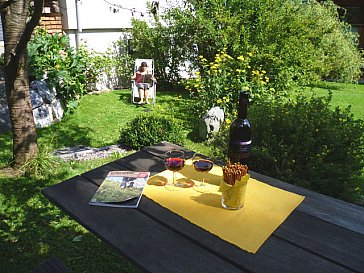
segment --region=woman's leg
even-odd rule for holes
[[[139,88],[139,95],[140,99],[139,103],[142,103],[143,101],[143,88]]]
[[[149,104],[149,96],[148,98],[149,93],[149,89],[147,87],[143,87],[145,88],[144,91],[144,97],[147,104]]]

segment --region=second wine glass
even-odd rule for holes
[[[210,190],[210,186],[209,185],[205,183],[205,173],[209,172],[213,167],[214,164],[212,158],[203,155],[198,153],[195,153],[192,159],[192,162],[194,169],[198,172],[202,173],[202,179],[200,183],[194,186],[195,187],[197,191],[206,192]]]

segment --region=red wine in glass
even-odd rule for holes
[[[184,167],[185,161],[183,158],[173,157],[169,158],[166,158],[165,161],[165,165],[167,169],[174,172],[179,171]]]
[[[164,161],[166,168],[167,169],[173,172],[173,185],[172,190],[176,190],[176,187],[190,187],[193,185],[186,185],[186,183],[184,183],[180,182],[176,183],[175,178],[175,173],[178,171],[182,170],[185,164],[184,153],[183,151],[177,150],[170,150],[165,153],[164,157]]]
[[[213,162],[209,160],[204,159],[200,159],[193,162],[194,169],[198,172],[209,172],[212,168],[213,166]]]
[[[195,153],[192,159],[192,163],[195,170],[198,172],[202,173],[202,180],[200,184],[195,186],[196,189],[201,192],[206,192],[210,190],[208,185],[206,184],[205,183],[205,173],[209,172],[213,167],[214,164],[211,158],[205,156],[201,154]]]

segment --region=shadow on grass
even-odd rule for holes
[[[334,82],[328,82],[323,81],[316,83],[308,86],[308,87],[313,88],[318,88],[332,90],[340,90],[342,89],[342,85],[337,84]]]
[[[132,103],[131,100],[131,95],[129,94],[120,94],[119,97],[119,101],[120,101],[127,105],[133,106],[137,109],[139,108],[149,110],[149,111],[153,110],[153,104],[140,104]]]
[[[41,143],[45,143],[53,145],[54,149],[66,147],[73,147],[79,145],[89,146],[92,140],[88,135],[95,130],[87,127],[82,127],[78,125],[69,125],[65,126],[61,124],[55,124],[51,126],[42,129],[37,132],[39,141]]]
[[[46,258],[52,255],[58,256],[74,272],[137,272],[130,263],[122,259],[102,242],[86,231],[78,224],[53,205],[40,193],[41,189],[68,178],[69,174],[65,170],[42,178],[21,177],[11,178],[0,178],[0,249],[4,250],[0,256],[1,272],[8,273],[29,272]],[[75,241],[74,237],[81,236],[81,240]]]
[[[131,90],[130,93],[123,93],[119,94],[119,101],[120,101],[126,104],[130,103],[131,105]]]
[[[8,132],[0,134],[0,168],[3,166],[10,164],[10,163],[12,159],[12,136],[11,132]]]

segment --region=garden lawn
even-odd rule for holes
[[[342,109],[346,108],[351,105],[351,111],[358,120],[359,118],[364,120],[364,84],[346,84],[331,82],[322,82],[322,83],[311,88],[307,88],[306,90],[317,96],[326,96],[331,90],[332,94],[332,106],[334,107],[338,106]]]
[[[0,255],[0,268],[2,273],[13,273],[28,272],[48,256],[55,255],[62,259],[67,266],[75,273],[87,272],[100,273],[129,272],[137,272],[136,268],[118,255],[112,250],[43,197],[40,192],[43,188],[55,184],[116,159],[119,155],[115,155],[107,159],[96,160],[84,162],[62,162],[55,164],[41,176],[35,177],[8,177],[0,169],[0,247],[2,255]],[[67,115],[62,121],[47,128],[38,130],[38,141],[42,151],[53,151],[60,148],[81,145],[100,147],[117,143],[120,129],[130,120],[142,113],[158,112],[168,117],[172,115],[184,125],[185,147],[207,154],[211,153],[212,148],[203,143],[195,142],[190,136],[193,126],[188,108],[189,95],[170,92],[158,92],[156,105],[131,105],[130,100],[130,90],[122,90],[93,95],[87,95],[83,97],[78,108],[71,114]],[[364,116],[363,102],[364,96],[364,85],[347,85],[328,83],[327,85],[333,92],[333,106],[340,106],[345,107],[351,103],[354,116],[359,118]],[[12,141],[10,133],[0,134],[0,168],[6,166],[11,160]],[[316,95],[326,95],[328,90],[320,86],[313,89]]]
[[[0,134],[0,247],[2,254],[0,258],[1,273],[14,273],[29,272],[48,256],[57,255],[75,273],[87,272],[100,273],[127,272],[137,272],[136,268],[117,254],[107,246],[52,204],[40,193],[41,189],[60,182],[116,159],[119,155],[105,159],[82,162],[61,162],[49,169],[43,176],[33,177],[8,177],[1,168],[7,165],[11,161],[12,153],[12,139],[10,133]],[[189,95],[177,95],[171,91],[158,94],[158,105],[131,105],[130,100],[130,90],[123,90],[104,93],[97,95],[87,95],[82,98],[79,106],[72,114],[66,115],[62,121],[47,128],[38,130],[38,141],[43,151],[53,151],[60,148],[81,145],[100,147],[117,143],[120,128],[133,118],[142,113],[159,112],[168,116],[173,111],[177,112],[181,123],[187,124],[188,117],[186,109]],[[190,149],[197,149],[200,145],[202,153],[207,151],[206,145],[196,144],[188,139]],[[184,133],[186,138],[189,131],[188,125]]]

